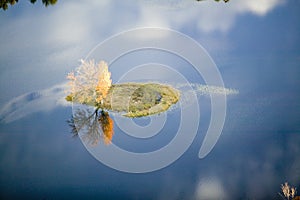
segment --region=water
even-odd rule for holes
[[[281,185],[287,181],[293,186],[300,188],[300,145],[299,46],[299,3],[284,1],[261,2],[256,0],[251,3],[232,1],[227,3],[210,1],[192,3],[188,1],[176,1],[178,6],[170,6],[167,0],[154,7],[145,1],[124,1],[58,2],[53,6],[45,7],[37,2],[34,6],[25,0],[0,13],[0,34],[4,39],[0,47],[0,92],[1,123],[0,128],[0,195],[1,199],[144,199],[282,199],[279,194]],[[109,62],[113,83],[130,81],[167,83],[189,94],[167,112],[152,116],[131,120],[113,112],[108,113],[113,125],[112,145],[106,145],[101,136],[103,126],[96,120],[101,135],[96,145],[84,143],[84,128],[78,137],[73,137],[68,121],[80,106],[73,106],[64,101],[66,75],[80,64],[78,60],[88,58],[103,59]],[[197,71],[197,66],[209,70],[217,66],[227,92],[235,93],[226,96],[226,114],[222,132],[212,149],[204,158],[199,159],[199,151],[205,141],[213,145],[212,136],[205,140],[212,119],[221,115],[223,94],[211,94],[223,91],[213,86],[207,89],[206,80],[218,82],[207,77],[204,70],[202,76]],[[179,31],[201,44],[207,50],[199,52],[186,38],[180,37],[174,40],[174,34],[150,30],[127,37],[105,43],[104,47],[90,53],[96,45],[113,35],[139,27],[158,27]],[[139,49],[120,55],[115,54],[131,47],[144,44],[175,48],[171,52],[156,48]],[[135,157],[115,151],[115,147],[136,153]],[[154,151],[159,152],[151,157],[143,154]],[[182,51],[180,56],[175,52],[189,47],[190,51]],[[186,125],[182,132],[178,131],[182,122]],[[211,95],[204,95],[198,90],[209,91]],[[170,152],[163,150],[169,144]],[[205,57],[207,51],[211,58]],[[212,123],[213,129],[218,123]]]

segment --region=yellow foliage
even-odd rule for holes
[[[108,65],[104,61],[100,61],[97,65],[94,60],[86,61],[82,60],[80,65],[75,72],[76,73],[72,72],[67,75],[67,79],[70,81],[69,84],[70,88],[68,92],[69,92],[75,102],[82,103],[93,102],[97,103],[101,103],[101,100],[105,98],[110,87],[112,83],[111,78],[111,74],[108,70]]]
[[[70,72],[69,74],[68,72],[67,79],[70,80],[68,84],[70,88],[70,93],[74,93],[75,91],[75,86],[76,78],[74,74],[74,72]]]
[[[104,143],[106,144],[110,144],[114,133],[113,129],[114,123],[113,125],[113,120],[110,118],[107,112],[102,112],[102,113],[99,118],[99,123],[100,123],[102,128],[103,134]]]
[[[98,79],[98,83],[96,87],[96,91],[97,95],[96,102],[98,103],[102,102],[100,101],[105,98],[107,94],[110,87],[111,87],[112,81],[110,77],[111,77],[111,73],[108,71],[108,67],[106,63],[103,61],[101,61],[98,65],[100,70],[102,70],[102,71],[99,75]]]

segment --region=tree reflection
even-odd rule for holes
[[[98,122],[99,122],[102,128],[103,134],[104,134],[103,137],[105,144],[110,144],[114,133],[113,128],[113,120],[109,117],[108,112],[104,112],[102,109],[99,119],[98,117]]]
[[[18,0],[0,0],[0,9],[7,10],[9,5],[11,5],[11,6],[16,4],[17,2],[18,4]],[[57,0],[42,0],[42,2],[46,7],[50,5],[53,5],[57,3]],[[36,0],[28,0],[33,4],[37,2],[37,0]]]
[[[75,137],[79,135],[79,131],[80,133],[82,138],[85,143],[92,145],[97,145],[98,143],[101,139],[103,140],[105,144],[110,144],[114,133],[113,128],[113,121],[110,117],[108,113],[102,110],[99,113],[98,110],[93,111],[89,110],[77,110],[69,120],[67,121],[70,127],[71,127],[71,131]]]

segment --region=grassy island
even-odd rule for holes
[[[92,98],[87,98],[83,100],[80,96],[81,101],[80,102],[76,100],[78,95],[75,93],[71,94],[66,97],[66,100],[71,101],[75,103],[82,103],[88,105],[95,106],[96,108],[103,109],[116,112],[120,112],[124,113],[124,116],[131,117],[139,117],[151,115],[163,112],[169,109],[171,105],[176,104],[180,97],[180,92],[176,89],[168,85],[156,83],[123,83],[119,84],[112,84],[107,93],[106,97],[102,99],[100,103],[96,101]]]

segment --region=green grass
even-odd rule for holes
[[[169,109],[171,105],[176,104],[180,97],[179,91],[168,85],[155,83],[123,83],[121,84],[116,84],[112,85],[106,97],[103,101],[102,104],[98,104],[94,101],[88,101],[83,103],[90,105],[103,109],[104,109],[116,112],[122,112],[124,116],[131,117],[139,117],[151,115],[163,112]],[[66,96],[66,100],[76,102],[72,96],[73,95]]]

